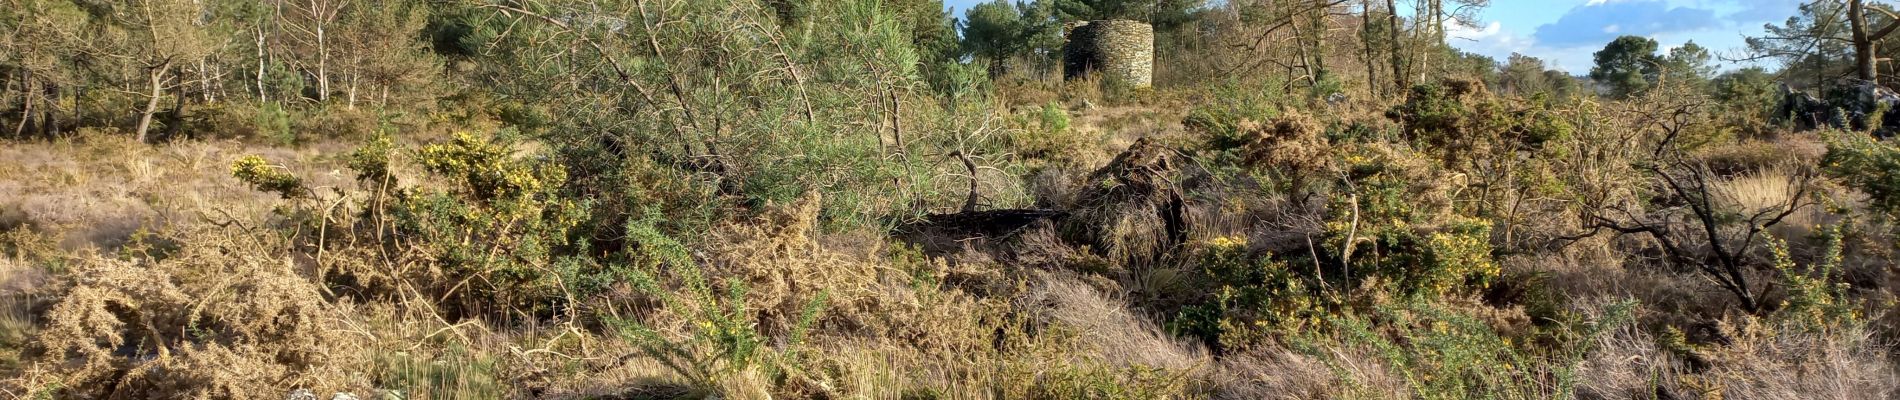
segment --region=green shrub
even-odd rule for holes
[[[233,176],[260,191],[275,193],[286,199],[305,197],[310,194],[308,189],[303,185],[301,178],[284,171],[279,167],[271,165],[260,156],[250,155],[234,161],[231,168]]]
[[[1347,271],[1355,280],[1378,275],[1404,295],[1437,296],[1485,286],[1502,271],[1491,255],[1490,221],[1459,215],[1451,208],[1446,179],[1433,164],[1402,148],[1361,146],[1344,157],[1348,167],[1346,192],[1333,194],[1329,199],[1324,241],[1329,255],[1338,255]]]
[[[1830,226],[1823,234],[1824,242],[1822,257],[1804,268],[1798,265],[1789,254],[1787,244],[1779,239],[1769,238],[1769,247],[1773,256],[1775,270],[1780,273],[1787,289],[1788,294],[1777,314],[1803,328],[1819,331],[1824,331],[1860,320],[1859,310],[1847,294],[1848,284],[1840,281],[1842,255],[1841,226]]]
[[[1067,111],[1059,102],[1052,101],[1042,106],[1040,116],[1040,126],[1043,130],[1058,134],[1065,133],[1069,130],[1070,119]]]
[[[1213,297],[1185,307],[1168,326],[1176,334],[1198,338],[1218,352],[1238,350],[1260,343],[1280,334],[1299,330],[1315,323],[1321,312],[1303,282],[1306,277],[1293,271],[1287,263],[1251,254],[1244,239],[1222,237],[1203,244],[1196,253],[1193,259]]]
[[[1212,152],[1232,152],[1252,142],[1252,137],[1241,125],[1247,121],[1264,121],[1278,117],[1280,112],[1273,107],[1273,101],[1262,95],[1253,95],[1232,87],[1223,87],[1210,95],[1214,100],[1188,111],[1188,118],[1182,119],[1182,127],[1186,127],[1189,133],[1208,136],[1205,141]]]
[[[601,266],[603,259],[588,257],[588,235],[576,228],[589,219],[591,203],[560,194],[566,175],[564,167],[536,158],[516,158],[512,143],[504,137],[490,139],[460,132],[447,142],[428,145],[416,151],[398,151],[389,137],[376,137],[349,155],[348,165],[355,170],[364,194],[356,195],[339,189],[336,198],[298,202],[279,210],[299,226],[292,234],[319,233],[308,239],[312,248],[336,246],[340,242],[384,243],[392,258],[372,263],[334,263],[322,265],[322,273],[341,272],[329,277],[364,294],[419,290],[450,315],[511,312],[542,316],[575,311],[574,299],[606,290],[603,285],[582,286],[611,271]],[[260,157],[248,156],[233,162],[233,175],[259,189],[298,199],[316,200],[300,179],[267,164]],[[397,155],[417,161],[435,185],[401,187],[390,171]],[[360,229],[345,229],[354,224],[338,212],[350,201],[361,201]],[[419,288],[398,288],[403,281],[431,283]]]
[[[274,102],[267,102],[260,105],[257,109],[254,122],[257,137],[271,143],[283,145],[295,144],[299,141],[292,128],[291,115],[285,108]]]
[[[1871,208],[1892,215],[1900,212],[1900,150],[1890,144],[1876,141],[1862,134],[1836,131],[1822,134],[1829,148],[1822,162],[1825,172],[1849,187],[1859,190],[1869,195]]]
[[[1406,302],[1396,305],[1376,305],[1368,315],[1348,314],[1330,318],[1329,334],[1305,335],[1300,347],[1319,348],[1334,340],[1369,351],[1419,399],[1521,399],[1572,398],[1583,358],[1594,350],[1600,338],[1629,323],[1635,302],[1625,302],[1609,305],[1600,319],[1589,321],[1566,321],[1552,337],[1567,339],[1546,347],[1534,345],[1534,341],[1500,335],[1494,327],[1468,313],[1427,302]],[[1343,353],[1329,352],[1318,355],[1340,371],[1355,360],[1343,359]],[[1352,376],[1342,374],[1341,379],[1353,386]]]
[[[657,276],[639,267],[627,269],[624,278],[644,294],[656,297],[664,308],[687,318],[686,325],[691,334],[684,338],[674,338],[638,320],[607,317],[622,337],[636,345],[644,356],[649,357],[691,381],[702,390],[713,391],[720,389],[722,381],[753,372],[762,372],[773,382],[786,383],[787,375],[799,372],[799,351],[808,330],[822,313],[827,294],[822,292],[808,302],[785,341],[775,348],[759,330],[753,312],[747,305],[747,284],[736,279],[725,279],[721,285],[714,285],[690,259],[662,257],[676,261],[667,265],[682,283],[680,288],[664,287]]]
[[[505,102],[497,107],[495,115],[504,125],[518,129],[525,134],[534,135],[543,133],[552,123],[552,115],[545,107],[515,102]]]

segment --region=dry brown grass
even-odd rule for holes
[[[70,251],[82,248],[113,249],[141,230],[155,231],[214,218],[261,218],[273,207],[272,195],[248,189],[229,176],[229,162],[243,154],[260,154],[283,163],[318,187],[345,185],[352,178],[337,170],[342,163],[328,155],[341,153],[342,144],[324,144],[294,149],[243,145],[236,142],[186,142],[156,147],[139,144],[127,138],[98,135],[83,135],[51,142],[9,143],[0,147],[0,210],[9,210],[20,223],[50,237]]]
[[[1792,204],[1804,204],[1809,200],[1795,197],[1804,183],[1800,179],[1797,165],[1777,164],[1734,175],[1714,183],[1710,189],[1717,206],[1746,215],[1754,215],[1760,213],[1777,213],[1788,208]],[[1816,223],[1828,219],[1828,213],[1821,207],[1809,205],[1796,210],[1780,223],[1798,232],[1789,237],[1801,237],[1817,228]]]
[[[1190,371],[1210,365],[1213,361],[1203,345],[1174,337],[1162,331],[1147,318],[1137,315],[1120,301],[1110,298],[1094,287],[1072,278],[1050,275],[1024,293],[1018,302],[1025,304],[1021,307],[1037,314],[1037,319],[1067,326],[1078,333],[1080,341],[1089,345],[1088,356],[1119,366],[1142,366],[1172,370]]]
[[[1409,390],[1401,378],[1393,375],[1379,359],[1361,349],[1329,349],[1334,357],[1346,362],[1330,362],[1322,358],[1279,347],[1252,350],[1223,359],[1212,380],[1215,389],[1212,398],[1223,399],[1273,399],[1277,400],[1342,398],[1377,399],[1384,398],[1397,399],[1409,398]]]
[[[1692,345],[1686,350],[1668,350],[1667,344],[1643,330],[1632,327],[1619,330],[1598,340],[1600,350],[1586,360],[1580,374],[1580,394],[1588,398],[1647,398],[1651,397],[1745,399],[1888,399],[1900,394],[1900,376],[1888,350],[1890,346],[1876,342],[1865,329],[1849,328],[1834,332],[1810,331],[1800,327],[1763,321],[1748,317],[1733,317],[1718,324],[1727,344]]]
[[[1721,392],[1725,398],[1764,399],[1889,399],[1900,395],[1900,370],[1891,359],[1890,345],[1878,342],[1864,329],[1849,327],[1834,332],[1812,331],[1800,326],[1774,323],[1747,318],[1738,318],[1724,323],[1719,328],[1731,342],[1726,346],[1708,349],[1706,356],[1711,367],[1695,381],[1683,383]]]

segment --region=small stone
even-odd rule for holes
[[[317,398],[311,390],[307,389],[296,389],[288,393],[287,400],[317,400]]]
[[[339,392],[334,394],[331,400],[359,400],[358,397],[348,392]]]

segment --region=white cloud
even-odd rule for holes
[[[1452,45],[1464,51],[1485,55],[1501,61],[1513,53],[1531,53],[1536,44],[1534,39],[1506,28],[1500,21],[1491,21],[1480,27],[1455,22],[1446,29]]]
[[[1733,51],[1743,45],[1741,36],[1758,33],[1759,24],[1738,19],[1746,12],[1761,14],[1763,18],[1778,19],[1794,13],[1796,6],[1804,0],[1587,0],[1576,2],[1556,20],[1545,22],[1532,19],[1515,19],[1506,15],[1489,15],[1487,21],[1470,26],[1455,24],[1448,26],[1450,44],[1464,51],[1485,55],[1502,62],[1514,52],[1540,58],[1553,68],[1581,74],[1591,67],[1592,53],[1619,35],[1639,35],[1660,41],[1665,52],[1690,39],[1714,52]],[[1741,27],[1740,31],[1727,29]]]
[[[1502,34],[1502,23],[1498,21],[1493,21],[1482,28],[1471,26],[1454,20],[1452,26],[1447,29],[1448,36],[1473,40],[1483,40],[1493,38]]]
[[[1622,35],[1652,36],[1661,34],[1695,32],[1720,26],[1723,21],[1717,19],[1712,9],[1677,6],[1666,0],[1629,0],[1604,2],[1600,4],[1573,7],[1555,21],[1537,26],[1533,35],[1543,45],[1566,48],[1600,46]]]

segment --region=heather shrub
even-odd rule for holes
[[[1017,128],[1001,142],[999,147],[1016,150],[1015,156],[1024,160],[1032,169],[1038,167],[1084,167],[1093,153],[1090,149],[1099,147],[1100,133],[1071,128],[1070,114],[1060,103],[1052,101],[1026,113],[1020,113],[1015,117]]]
[[[383,123],[382,118],[374,111],[364,108],[350,108],[334,105],[322,107],[292,110],[288,124],[289,140],[281,142],[288,144],[319,138],[353,141],[365,139],[381,131]],[[280,110],[265,109],[259,116],[259,124],[273,130],[279,124]]]

